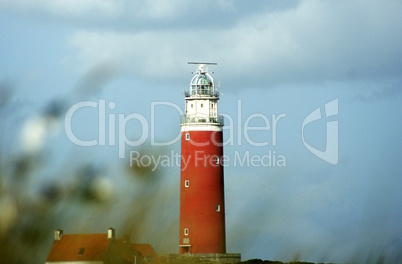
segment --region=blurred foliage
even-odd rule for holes
[[[53,240],[53,231],[58,228],[64,229],[66,233],[104,233],[112,224],[120,235],[129,234],[134,242],[150,243],[154,241],[136,241],[136,239],[146,239],[148,231],[158,227],[160,218],[155,217],[155,210],[163,206],[160,201],[167,201],[178,195],[170,190],[161,191],[162,185],[160,176],[162,172],[158,169],[154,171],[147,167],[129,167],[129,160],[114,160],[109,163],[99,165],[99,162],[82,162],[76,150],[66,154],[65,161],[54,168],[51,157],[58,154],[56,149],[45,147],[42,141],[48,140],[53,128],[63,124],[66,111],[72,105],[71,101],[86,100],[95,93],[117,73],[113,67],[101,65],[90,71],[79,83],[76,90],[61,100],[52,100],[46,103],[39,113],[32,113],[33,117],[28,117],[28,121],[35,125],[29,128],[36,131],[28,131],[28,139],[39,142],[27,142],[35,148],[25,148],[21,141],[20,135],[24,133],[24,126],[20,129],[10,122],[13,116],[9,114],[10,103],[13,99],[14,86],[9,81],[0,81],[0,249],[0,263],[44,263]],[[14,132],[5,137],[5,130]],[[165,224],[169,227],[168,219],[164,218]],[[38,130],[39,136],[32,135]],[[151,149],[160,153],[161,150]],[[151,148],[144,147],[149,152]],[[161,232],[160,237],[165,236]]]

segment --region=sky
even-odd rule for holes
[[[24,188],[34,196],[36,186],[48,181],[69,183],[69,172],[85,163],[95,163],[108,168],[102,184],[118,206],[110,212],[130,211],[130,200],[119,199],[126,193],[139,191],[142,185],[128,185],[117,176],[123,173],[120,165],[129,166],[128,154],[131,147],[150,156],[154,151],[168,155],[179,153],[180,110],[184,109],[183,90],[188,90],[194,67],[189,61],[217,62],[209,68],[221,93],[217,112],[225,115],[224,137],[227,141],[224,151],[228,159],[225,176],[227,251],[242,253],[242,259],[256,258],[285,261],[298,260],[318,262],[374,262],[379,259],[389,263],[401,262],[402,230],[402,164],[402,121],[402,3],[396,0],[374,1],[351,0],[347,1],[256,1],[252,3],[236,1],[144,1],[108,0],[54,1],[0,0],[0,115],[2,122],[0,144],[1,164],[6,168],[10,157],[43,151],[50,153],[46,164]],[[148,229],[141,234],[141,239],[151,242],[160,253],[178,253],[179,165],[158,168],[165,194],[155,200],[153,217],[162,218],[166,221],[151,221]],[[117,227],[124,225],[113,217],[106,217],[96,225],[87,224],[101,215],[99,211],[90,213],[79,222],[66,220],[60,222],[68,233],[89,231],[104,232],[111,221]],[[71,128],[76,138],[86,141],[97,140],[94,146],[78,146],[68,133],[68,110],[82,102],[93,104],[74,111]],[[55,102],[62,108],[57,124],[49,125],[40,117],[52,110]],[[69,220],[87,211],[63,205]],[[52,223],[44,229],[50,234],[58,226]],[[155,149],[155,142],[171,142]],[[157,233],[164,233],[165,239],[158,238]],[[313,112],[321,115],[310,120]],[[103,114],[106,127],[101,127]],[[1,186],[9,188],[5,179]],[[132,113],[133,120],[124,119]]]

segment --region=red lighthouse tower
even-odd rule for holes
[[[224,183],[224,172],[222,162],[223,151],[222,136],[223,116],[218,115],[217,108],[219,97],[219,93],[215,88],[214,80],[208,72],[207,65],[216,65],[216,63],[192,63],[188,64],[198,64],[197,70],[190,83],[190,91],[185,93],[185,115],[181,116],[181,167],[180,190],[180,221],[179,250],[180,254],[187,253],[195,254],[204,253],[213,253],[226,254],[225,224]]]

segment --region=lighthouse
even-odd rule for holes
[[[179,254],[226,254],[225,214],[224,191],[224,170],[222,161],[223,153],[223,138],[222,134],[223,116],[218,115],[218,107],[219,93],[216,88],[214,81],[207,67],[217,63],[206,63],[188,62],[197,65],[196,71],[190,82],[189,91],[185,91],[185,115],[181,115],[181,164],[180,187],[180,217]]]

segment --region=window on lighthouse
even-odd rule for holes
[[[185,136],[186,141],[190,140],[190,134],[188,133],[186,133]]]
[[[186,235],[186,237],[189,233],[189,229],[188,228],[184,228],[184,235]]]
[[[216,211],[219,212],[220,212],[220,205],[218,205],[220,204],[216,205]]]
[[[188,188],[189,186],[189,180],[185,180],[185,187]]]

